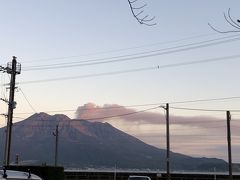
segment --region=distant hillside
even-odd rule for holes
[[[51,116],[45,113],[39,113],[32,116],[23,121],[14,124],[13,131],[11,161],[15,162],[15,155],[18,154],[22,162],[28,162],[41,164],[45,163],[50,165],[54,163],[54,156],[55,138],[53,135],[56,125],[59,124],[59,164],[69,167],[80,167],[78,168],[93,167],[97,168],[104,167],[114,167],[116,163],[118,168],[145,169],[165,169],[165,150],[151,146],[115,128],[108,123],[90,122],[83,120],[72,120],[64,115],[55,115]],[[175,170],[180,170],[197,171],[201,170],[206,171],[212,171],[214,167],[218,170],[227,170],[227,165],[225,161],[219,159],[209,158],[196,158],[172,152],[171,155],[171,168]],[[0,128],[0,133],[1,137],[4,137],[4,128]],[[4,144],[5,138],[1,138],[1,144]],[[3,149],[2,147],[0,153],[3,154]]]

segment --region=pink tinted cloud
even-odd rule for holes
[[[159,106],[159,113],[157,112],[150,112],[150,111],[135,113],[136,114],[133,113],[138,111],[138,110],[130,108],[126,108],[126,107],[115,104],[106,104],[102,106],[98,106],[93,103],[88,103],[84,105],[79,107],[78,108],[76,112],[76,118],[79,119],[83,119],[96,121],[105,122],[109,120],[109,119],[105,117],[111,117],[121,115],[118,117],[118,121],[119,120],[131,122],[137,122],[143,124],[165,124],[165,114],[164,116],[163,111]],[[170,110],[170,124],[173,125],[177,125],[192,126],[205,128],[212,127],[221,128],[225,127],[226,123],[226,119],[220,119],[208,116],[196,116],[192,117],[182,116],[178,116],[172,115]],[[239,123],[236,121],[233,123],[235,124],[233,128],[238,128],[240,127]],[[126,114],[131,114],[129,115],[125,115]]]
[[[222,152],[221,149],[223,146],[226,150],[227,145],[226,136],[226,121],[225,116],[221,119],[209,116],[195,116],[191,117],[187,116],[179,116],[173,115],[170,108],[170,125],[174,125],[170,127],[171,139],[171,147],[173,151],[183,153],[190,154],[194,156],[205,156],[225,158],[226,151]],[[165,127],[165,117],[164,110],[160,108],[154,111],[147,111],[124,116],[120,116],[116,118],[104,119],[104,117],[118,116],[119,115],[133,113],[140,110],[125,107],[115,104],[107,104],[102,106],[98,106],[93,103],[89,103],[77,108],[76,115],[78,119],[85,119],[93,121],[108,122],[106,121],[112,122],[114,121],[119,122],[120,126],[124,126],[126,123],[125,132],[127,132],[132,129],[131,133],[145,142],[160,148],[165,147],[165,131],[163,130],[154,128],[150,129],[146,129],[146,127]],[[239,148],[239,135],[240,121],[234,118],[231,122],[233,151]],[[142,130],[135,127],[137,126],[145,127]]]

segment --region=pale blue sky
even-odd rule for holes
[[[213,31],[208,25],[209,23],[222,30],[231,29],[224,19],[223,15],[230,7],[233,19],[240,18],[239,8],[240,0],[207,0],[195,1],[191,0],[171,1],[160,1],[146,0],[145,13],[156,17],[154,21],[158,25],[150,27],[138,24],[131,14],[127,0],[116,1],[112,0],[91,1],[83,0],[43,0],[39,1],[23,0],[13,0],[5,1],[1,0],[0,13],[0,55],[1,65],[11,61],[13,54],[22,65],[23,72],[17,76],[17,82],[54,78],[85,75],[89,74],[102,73],[160,66],[168,64],[202,60],[235,55],[240,55],[239,48],[240,40],[213,46],[146,58],[123,62],[52,70],[24,71],[27,67],[40,65],[98,59],[157,50],[215,39],[240,34],[240,33],[220,34]],[[127,105],[153,103],[240,96],[239,72],[240,58],[228,60],[177,67],[108,76],[104,76],[44,83],[22,84],[18,85],[37,112],[44,111],[74,109],[86,103],[91,102],[99,105],[108,104],[114,104]],[[240,100],[229,100],[231,101],[188,104],[180,105],[186,107],[217,109],[240,109]],[[21,92],[16,93],[17,108],[15,112],[17,117],[26,117],[30,115],[20,114],[26,112],[35,113],[24,98]],[[197,112],[176,111],[175,113],[181,115],[203,115]],[[7,83],[10,79],[5,75],[1,74],[1,83]],[[7,95],[4,87],[1,91],[2,98]],[[74,118],[74,111],[66,114]],[[0,113],[5,113],[7,108],[3,108]],[[204,115],[214,116],[219,114],[205,114]],[[59,57],[70,57],[62,59],[56,59]],[[5,107],[2,102],[0,107]],[[139,0],[140,3],[145,1]]]

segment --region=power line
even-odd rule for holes
[[[52,113],[65,112],[72,112],[77,110],[75,109],[67,109],[65,110],[60,110],[46,111],[40,111],[43,112],[48,113]],[[33,114],[33,112],[25,112],[21,113],[14,113],[20,115],[24,115]]]
[[[46,127],[47,128],[55,128],[56,126],[56,124],[38,124],[31,124],[33,125],[25,124],[18,124],[14,123],[13,126],[14,127],[29,127],[33,128],[35,127],[42,128]],[[193,126],[186,128],[188,127],[183,128],[183,127],[178,128],[177,130],[175,128],[175,131],[178,131],[179,132],[183,130],[186,132],[187,132],[187,130],[198,129],[202,130],[203,129],[213,129],[222,128],[226,128],[226,126],[222,125],[216,125],[218,126],[200,127],[193,127]],[[134,135],[138,136],[138,134],[151,134],[152,132],[157,135],[158,132],[159,134],[160,135],[166,135],[164,134],[159,133],[159,130],[148,130],[150,131],[144,130],[144,132],[137,132],[139,133]],[[58,121],[60,122],[59,126],[60,128],[64,127],[68,127],[71,123],[71,122],[67,124],[62,123],[65,121]],[[85,120],[80,119],[78,120],[71,120],[72,122],[83,121]],[[136,132],[132,130],[130,130],[132,131],[126,130],[125,131],[125,132],[130,133]],[[159,125],[163,125],[165,124],[161,124]],[[21,119],[24,120],[24,118]],[[46,120],[42,121],[45,122],[45,121]],[[157,124],[152,124],[155,125]],[[171,128],[171,125],[170,126]]]
[[[173,109],[184,110],[195,111],[199,111],[214,112],[225,112],[228,110],[218,109],[208,109],[194,108],[179,107],[169,107]],[[240,112],[240,110],[233,109],[235,110],[230,110],[228,111],[235,112]]]
[[[214,138],[219,137],[219,138],[223,137],[227,137],[225,135],[221,135],[215,134],[217,135],[213,134],[171,134],[172,137],[186,137],[184,136],[188,137],[190,136],[193,137],[197,137],[202,138],[200,137],[205,137],[212,138],[210,137]]]
[[[235,59],[240,57],[240,55],[230,55],[232,56],[228,56],[213,58],[200,60],[194,61],[188,61],[180,63],[176,63],[164,65],[160,66],[160,68],[164,68],[180,66],[194,64],[205,63],[217,61],[221,61],[229,59]],[[45,70],[56,69],[67,68],[76,67],[85,66],[96,65],[103,64],[114,63],[123,61],[122,59],[119,59],[115,60],[105,61],[89,63],[81,64],[77,64],[65,66],[56,66],[50,67],[40,68],[28,69],[31,70]],[[127,60],[131,60],[133,59],[129,59]],[[24,70],[27,71],[29,70]]]
[[[22,94],[24,98],[27,102],[30,107],[33,111],[33,112],[37,113],[37,112],[33,106],[28,99],[25,94],[22,90],[21,88],[18,88]]]
[[[175,40],[166,41],[164,42],[160,42],[149,44],[142,45],[130,47],[117,49],[107,51],[103,51],[92,53],[83,54],[79,55],[66,56],[51,58],[41,58],[28,61],[24,61],[24,63],[29,63],[34,62],[35,64],[37,60],[39,62],[50,61],[57,60],[68,59],[81,57],[85,57],[90,56],[104,54],[116,52],[120,52],[128,50],[138,49],[148,47],[152,47],[152,46],[168,44],[175,43],[188,40],[194,39],[202,37],[208,37],[206,36],[216,35],[216,33],[210,33],[206,34],[203,34],[187,37]],[[230,37],[234,37],[232,36],[227,36]]]
[[[35,66],[30,66],[23,69],[24,71],[39,70],[57,69],[62,68],[68,68],[72,67],[85,66],[101,64],[112,63],[127,61],[133,60],[140,59],[157,56],[175,53],[179,52],[184,51],[201,48],[216,45],[235,41],[240,40],[239,35],[238,36],[234,36],[232,37],[237,37],[232,39],[221,38],[204,41],[201,42],[178,46],[162,49],[132,54],[118,56],[106,58],[95,59],[82,61],[80,63],[79,61],[75,62],[60,63],[47,65]],[[219,41],[215,42],[216,40],[220,40],[222,39],[226,39],[226,40]],[[208,42],[208,44],[202,44],[205,43]]]
[[[160,66],[160,68],[165,68],[176,67],[189,65],[198,64],[207,63],[221,61],[229,60],[234,59],[240,58],[240,55],[231,55],[233,56],[228,56],[213,58],[201,60],[193,61],[188,61],[177,63],[169,64]]]
[[[116,115],[108,116],[93,118],[86,119],[72,120],[72,122],[75,121],[83,120],[87,121],[94,120],[107,119],[111,118],[120,117],[132,115],[148,111],[153,110],[161,107],[158,106],[156,107],[150,108],[142,110],[136,111],[133,112],[120,114]],[[13,117],[18,119],[19,118],[23,119],[22,118],[22,117]]]
[[[144,71],[154,70],[159,69],[159,66],[153,66],[151,67],[143,68],[133,69],[118,71],[109,72],[103,73],[90,74],[86,75],[76,76],[63,77],[59,78],[47,79],[36,80],[30,81],[20,82],[17,84],[25,84],[40,83],[49,82],[58,81],[74,79],[78,79],[94,77],[105,76],[109,75],[113,75],[129,73]]]
[[[152,70],[169,68],[176,67],[191,65],[198,64],[208,63],[220,61],[224,61],[234,59],[240,58],[240,55],[230,55],[232,56],[227,56],[214,58],[201,60],[193,61],[188,61],[177,63],[168,64],[155,66],[153,67],[142,68],[136,69],[132,69],[120,71],[116,71],[103,73],[89,74],[88,75],[76,76],[65,77],[49,79],[35,80],[31,81],[19,82],[21,84],[26,84],[39,83],[57,81],[74,79],[78,79],[94,77],[111,75],[122,74],[135,72],[146,71]]]
[[[135,114],[144,112],[160,108],[159,106],[156,107],[147,109],[133,112],[129,113],[122,114],[110,116],[99,117],[97,118],[81,119],[82,120],[89,120],[87,121],[92,120],[99,120],[112,118],[119,117],[127,116]]]
[[[181,101],[169,102],[169,104],[184,104],[189,103],[202,102],[217,101],[231,100],[236,99],[240,99],[240,96],[233,96],[231,97],[227,97],[217,98],[203,99],[189,100],[185,101]]]
[[[170,104],[186,104],[191,103],[204,102],[221,101],[229,100],[240,99],[240,96],[234,96],[230,97],[225,97],[217,98],[199,99],[194,100],[178,101],[174,101],[168,103]],[[157,103],[148,103],[144,104],[126,105],[121,105],[106,107],[100,107],[96,106],[94,110],[102,110],[111,109],[128,108],[140,107],[153,106],[161,106],[166,104],[168,102],[159,102]],[[40,112],[50,113],[65,112],[73,112],[77,110],[75,109],[59,109],[61,110],[43,111]],[[32,114],[32,112],[24,112],[22,113],[14,113],[20,115],[28,114]],[[91,110],[88,108],[82,108],[82,110]]]
[[[7,95],[6,90],[3,85],[1,89],[2,91],[2,93],[1,93],[3,97],[3,99],[7,100]],[[4,84],[6,83],[6,78],[5,80],[6,75],[8,75],[9,79],[10,82],[10,78],[9,74],[5,74],[6,73],[2,74],[1,79],[1,83]]]

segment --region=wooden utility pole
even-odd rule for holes
[[[59,129],[58,131],[59,126],[57,125],[56,124],[56,128],[55,132],[53,132],[54,137],[55,135],[55,161],[54,165],[57,166],[58,162],[58,139]]]
[[[11,143],[12,128],[13,110],[15,108],[16,104],[14,100],[15,84],[16,74],[20,74],[21,68],[20,64],[17,65],[16,57],[14,55],[11,63],[8,63],[7,72],[9,74],[11,74],[10,89],[9,99],[8,108],[8,115],[6,137],[5,147],[4,160],[4,164],[5,166],[9,166],[10,162]]]
[[[232,159],[231,144],[231,129],[230,125],[231,117],[230,111],[228,111],[226,112],[227,120],[227,134],[228,150],[228,158],[229,174],[229,180],[232,180]]]

